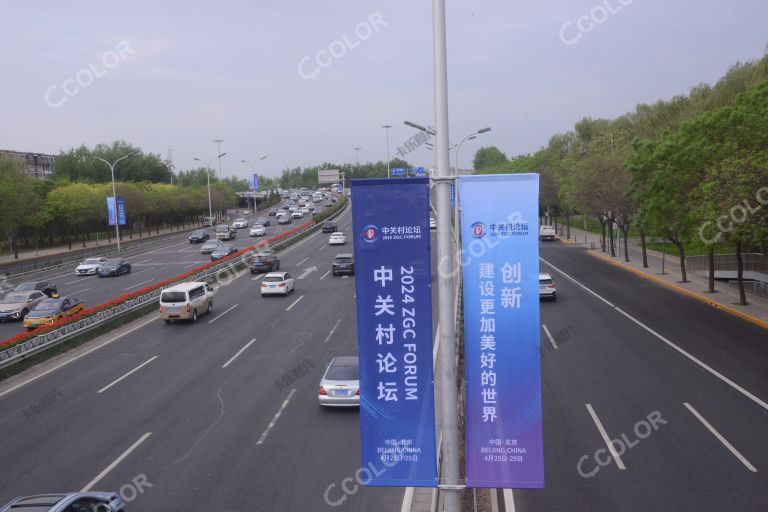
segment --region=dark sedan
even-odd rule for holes
[[[272,272],[280,269],[280,264],[279,259],[274,254],[265,252],[258,254],[252,258],[249,265],[250,271],[253,274],[261,272]]]
[[[332,221],[325,221],[322,226],[322,232],[325,233],[332,233],[338,231],[337,224]]]
[[[255,224],[262,225],[266,227],[271,225],[271,221],[268,217],[264,217],[255,221]]]
[[[214,261],[218,260],[238,251],[233,245],[229,244],[219,244],[214,250],[211,254],[211,260]]]
[[[116,276],[129,273],[131,272],[131,266],[125,259],[119,258],[109,259],[99,267],[98,274],[99,277],[105,277]]]
[[[208,232],[204,230],[195,230],[188,238],[190,244],[203,243],[209,240],[210,236]]]
[[[354,258],[353,254],[343,253],[345,254],[337,254],[332,264],[332,273],[334,276],[342,274],[354,275]]]
[[[42,292],[49,297],[57,297],[58,295],[57,286],[53,283],[45,281],[34,281],[30,282],[25,282],[21,283],[15,287],[13,291],[20,292],[37,290]]]

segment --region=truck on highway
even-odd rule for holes
[[[228,241],[234,239],[236,236],[236,229],[228,224],[222,224],[217,226],[215,231],[216,233],[216,239],[221,240]]]
[[[548,225],[542,225],[540,228],[539,239],[543,241],[555,241],[556,231],[554,226]]]

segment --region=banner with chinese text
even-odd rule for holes
[[[428,178],[411,179],[374,179],[352,180],[354,200],[352,207],[359,359],[360,375],[360,415],[362,468],[368,468],[363,484],[378,486],[437,486],[432,345],[431,278]]]
[[[463,266],[466,395],[466,483],[468,487],[518,488],[544,488],[544,471],[541,404],[538,235],[538,206],[539,184],[538,174],[464,175],[459,180]]]

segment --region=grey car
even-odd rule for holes
[[[0,508],[0,512],[20,511],[37,512],[124,512],[125,503],[119,494],[107,492],[81,492],[79,493],[69,493],[43,494],[16,498],[6,505]]]
[[[0,322],[4,321],[23,320],[29,311],[33,309],[35,305],[47,297],[42,291],[36,290],[31,291],[11,292],[4,298],[0,302]]]
[[[318,398],[320,406],[345,407],[359,407],[360,401],[359,366],[358,357],[354,356],[334,357],[329,364],[320,382],[318,390]]]
[[[202,245],[201,250],[201,254],[208,254],[212,253],[221,242],[217,240],[209,240]]]
[[[211,254],[211,260],[214,261],[218,260],[238,251],[233,245],[229,244],[219,244],[214,250]]]

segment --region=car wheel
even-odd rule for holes
[[[207,311],[210,314],[213,310],[213,302],[211,301],[209,301]]]
[[[164,320],[165,324],[171,324],[172,320],[170,319],[166,319]]]
[[[28,310],[27,309],[24,309],[21,311],[20,318],[22,321],[26,316],[28,314]]]
[[[278,261],[276,268],[276,270],[279,270],[280,268],[280,264]]]
[[[197,316],[197,311],[198,310],[194,309],[192,315],[191,320],[193,323],[197,321],[198,315]]]
[[[557,296],[555,295],[552,296],[552,301],[557,301]]]

